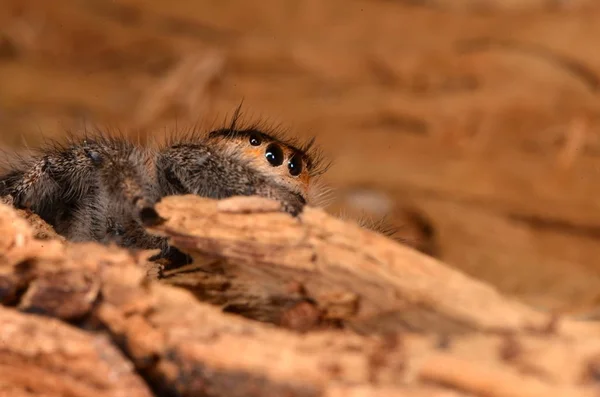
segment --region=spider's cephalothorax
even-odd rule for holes
[[[152,206],[164,196],[193,194],[216,199],[242,195],[256,195],[278,200],[286,212],[296,216],[313,197],[313,179],[324,170],[313,154],[312,141],[302,147],[275,135],[255,128],[238,129],[231,127],[175,140],[164,147],[155,150],[133,144],[124,139],[109,138],[98,135],[78,140],[74,139],[66,146],[53,145],[42,150],[39,154],[12,162],[8,171],[0,177],[0,196],[11,196],[16,207],[30,209],[54,227],[58,233],[73,241],[115,242],[124,247],[148,249],[161,248],[161,256],[169,256],[173,251],[167,244],[166,239],[148,234],[143,226],[160,220]]]
[[[312,201],[313,178],[321,173],[323,169],[310,152],[312,141],[302,148],[255,128],[249,128],[240,130],[226,129],[212,131],[199,141],[197,137],[189,138],[176,143],[159,152],[156,160],[157,180],[161,194],[166,195],[190,193],[217,199],[239,195],[256,195],[274,199],[280,201],[285,211],[296,216],[306,204]]]

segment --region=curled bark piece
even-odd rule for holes
[[[285,306],[301,298],[315,301],[324,318],[339,320],[363,332],[407,329],[421,331],[433,330],[453,333],[477,330],[504,330],[542,327],[548,320],[547,316],[515,301],[505,298],[493,288],[447,267],[435,260],[377,234],[334,218],[319,209],[308,208],[297,218],[258,209],[252,213],[226,212],[228,199],[219,202],[194,196],[165,198],[156,209],[168,221],[153,231],[170,237],[172,244],[192,255],[200,264],[197,276],[189,272],[169,278],[172,283],[184,284],[201,298],[224,305],[237,305],[237,312],[253,318],[275,322],[282,315],[277,306]],[[232,198],[237,207],[245,200],[249,201],[247,208],[257,205],[253,198]],[[292,284],[301,287],[289,290]]]

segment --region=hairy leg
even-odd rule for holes
[[[76,218],[69,232],[69,238],[73,240],[82,240],[87,239],[104,242],[112,241],[122,246],[134,248],[162,248],[166,244],[163,239],[150,235],[144,230],[143,223],[157,220],[158,216],[152,207],[160,197],[153,176],[151,158],[148,152],[125,141],[104,139],[95,141],[93,146],[88,152],[88,156],[95,169],[93,183],[95,187],[92,193],[83,198],[77,212]]]

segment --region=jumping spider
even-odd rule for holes
[[[10,197],[15,207],[32,211],[53,227],[57,233],[72,241],[111,242],[123,247],[135,249],[160,249],[160,253],[150,259],[167,263],[168,267],[189,263],[191,258],[169,245],[166,238],[149,234],[145,228],[163,221],[153,207],[164,196],[192,194],[215,199],[256,195],[279,201],[284,211],[294,216],[298,215],[306,205],[319,205],[329,192],[321,187],[318,178],[329,166],[314,147],[314,138],[302,145],[285,137],[276,131],[268,131],[255,125],[238,129],[239,108],[229,126],[203,134],[193,132],[175,139],[157,149],[137,145],[126,139],[111,137],[99,132],[79,138],[72,138],[64,145],[54,142],[46,146],[36,155],[21,157],[9,164],[8,171],[0,175],[0,197]],[[390,227],[383,220],[374,223],[362,218],[358,224],[391,237],[396,233],[396,228]]]
[[[313,180],[326,169],[313,148],[314,138],[302,147],[274,133],[268,133],[256,127],[237,129],[234,120],[228,128],[219,129],[202,135],[194,133],[170,142],[157,150],[134,144],[125,139],[111,138],[98,134],[80,139],[71,139],[66,145],[52,144],[42,149],[41,153],[10,164],[10,170],[0,177],[0,196],[12,196],[14,207],[29,209],[55,228],[56,232],[73,241],[113,242],[124,247],[142,249],[160,249],[160,254],[153,258],[180,262],[190,261],[188,257],[168,245],[166,239],[147,233],[144,227],[161,221],[153,206],[164,196],[191,194],[217,199],[240,195],[244,196],[256,195],[280,201],[283,210],[296,216],[313,197]]]

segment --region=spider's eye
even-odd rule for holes
[[[295,176],[299,176],[302,171],[303,165],[302,167],[302,162],[301,157],[297,154],[295,154],[289,159],[288,164],[288,168],[290,175]]]
[[[103,159],[102,158],[101,154],[96,151],[92,150],[84,149],[85,155],[92,161],[93,165],[97,166],[101,164]]]
[[[265,154],[265,156],[268,162],[273,166],[280,166],[283,162],[284,157],[282,149],[276,144],[270,144],[267,148]]]
[[[249,139],[250,144],[253,146],[257,146],[261,145],[262,141],[260,137],[256,134],[252,134]]]

